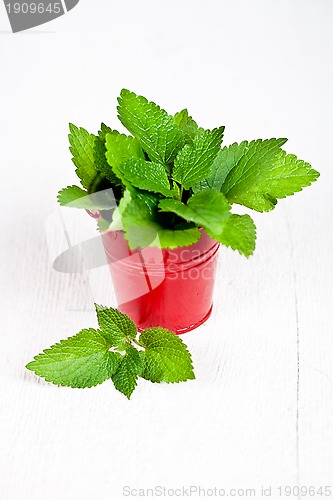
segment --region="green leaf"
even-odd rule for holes
[[[231,154],[228,166],[229,171],[223,182],[221,190],[231,203],[237,203],[260,212],[272,210],[275,206],[278,198],[283,198],[303,189],[317,179],[319,173],[312,169],[309,164],[299,159],[294,155],[288,155],[280,147],[287,139],[271,139],[267,140],[257,140],[249,143],[245,142],[240,144],[241,154],[237,154],[234,161]]]
[[[111,209],[115,207],[115,202],[113,197],[107,191],[103,191],[89,194],[77,186],[70,186],[63,189],[58,193],[58,201],[61,206],[66,206],[74,208],[84,209],[91,210],[106,210]]]
[[[138,377],[145,371],[143,377],[153,381],[180,382],[194,377],[191,357],[184,343],[170,331],[159,328],[153,328],[145,331],[141,336],[142,344],[136,342],[137,330],[135,324],[128,316],[115,309],[95,304],[98,322],[100,329],[96,330],[91,328],[82,330],[76,335],[60,342],[45,350],[25,367],[47,381],[58,385],[76,388],[93,387],[111,378],[116,389],[122,392],[129,400],[137,384]]]
[[[183,110],[179,112],[174,115],[174,120],[176,124],[180,129],[184,135],[185,143],[191,144],[194,138],[198,133],[200,129],[199,129],[197,124],[189,114],[187,109],[183,109]]]
[[[92,329],[85,329],[76,335],[60,342],[45,350],[40,354],[35,357],[33,361],[28,364],[27,368],[46,380],[58,385],[76,388],[83,388],[95,386],[102,383],[113,375],[117,370],[122,357],[119,353],[109,352],[109,345],[99,331]]]
[[[70,203],[74,203],[76,202],[80,203],[80,199],[87,197],[89,198],[88,192],[79,187],[75,185],[71,186],[69,186],[59,191],[57,197],[58,201],[61,206],[64,206]]]
[[[122,198],[120,200],[118,205],[114,211],[112,215],[112,219],[111,223],[106,221],[107,225],[101,222],[99,226],[101,231],[116,231],[124,229],[123,222],[123,213],[127,205],[131,199],[130,190],[126,189],[123,194]]]
[[[184,144],[183,134],[175,122],[173,117],[168,115],[166,111],[162,109],[153,102],[149,102],[143,96],[139,96],[123,88],[119,99],[118,116],[123,125],[139,140],[143,148],[147,153],[152,161],[165,164],[170,163]]]
[[[155,195],[143,194],[132,194],[132,199],[127,205],[123,213],[123,222],[125,230],[125,235],[131,249],[139,247],[144,248],[151,245],[173,249],[180,246],[187,246],[197,242],[201,238],[201,234],[197,227],[186,229],[166,229],[158,219],[158,203],[160,198]]]
[[[248,257],[254,253],[256,241],[256,228],[252,218],[248,215],[240,215],[232,214],[224,226],[223,231],[219,234],[214,234],[210,233],[210,236],[226,246],[231,248]]]
[[[217,233],[221,233],[226,222],[230,216],[230,206],[224,195],[214,189],[210,189],[193,195],[188,201],[187,206],[180,201],[169,199],[160,200],[159,207],[163,212],[172,212],[185,219],[185,220],[193,222],[203,227],[208,232]]]
[[[121,392],[122,392],[129,400],[137,384],[138,377],[141,373],[143,368],[143,364],[142,359],[139,352],[132,346],[128,346],[125,354],[122,358],[120,365],[115,374],[112,375],[112,380],[116,389]]]
[[[171,196],[175,193],[170,188],[170,184],[164,166],[159,163],[146,161],[141,159],[134,159],[132,158],[121,164],[118,168],[123,178],[132,185],[140,189],[162,194],[165,196]]]
[[[240,144],[235,143],[230,146],[224,148],[220,150],[210,168],[209,175],[197,185],[194,188],[194,192],[209,188],[214,188],[220,191],[223,184],[230,170],[235,166],[246,150],[248,143],[245,141]]]
[[[113,308],[107,308],[101,305],[95,304],[99,327],[100,327],[101,333],[110,346],[115,347],[123,347],[125,338],[135,339],[137,335],[137,329],[133,321],[126,315]]]
[[[194,137],[192,145],[186,145],[179,153],[175,159],[173,173],[173,179],[183,185],[186,190],[195,185],[207,176],[210,170],[210,168],[220,149],[223,135],[224,127],[220,127],[211,131],[207,130],[200,133]]]
[[[310,164],[298,158],[292,154],[287,154],[285,151],[281,150],[276,157],[271,168],[269,173],[261,173],[259,182],[261,190],[267,191],[270,196],[279,199],[284,198],[302,190],[303,188],[308,186],[319,177],[319,173],[312,168]]]
[[[106,137],[106,136],[108,133],[112,133],[114,131],[110,128],[112,127],[107,126],[106,124],[102,122],[101,125],[100,129],[98,133],[98,135],[101,139],[105,141]]]
[[[95,166],[95,155],[94,151],[96,139],[96,136],[87,132],[84,128],[79,128],[72,124],[69,125],[70,131],[69,138],[70,146],[70,150],[73,156],[72,160],[76,168],[76,173],[81,180],[81,183],[83,187],[89,190],[97,174]]]
[[[142,377],[153,382],[159,382],[163,381],[169,383],[175,383],[195,378],[193,371],[191,356],[182,340],[171,331],[161,328],[150,328],[141,333],[139,340],[140,344],[146,349],[143,356],[143,368]]]
[[[106,232],[110,230],[110,228],[111,222],[107,220],[102,217],[99,217],[97,220],[97,230],[102,233],[102,232]],[[117,210],[116,208],[115,211]]]
[[[96,138],[94,151],[95,157],[95,164],[98,171],[114,185],[122,185],[121,180],[117,177],[112,168],[109,164],[106,158],[106,135],[113,132],[111,128],[102,123],[101,128]]]
[[[136,138],[122,134],[116,131],[112,131],[106,135],[106,158],[110,169],[111,166],[113,172],[119,177],[122,178],[119,171],[120,166],[127,160],[132,159],[145,160],[145,156],[139,142]]]
[[[184,247],[189,246],[197,242],[201,238],[201,234],[198,228],[194,227],[186,229],[166,229],[161,226],[155,227],[157,231],[158,240],[160,248],[165,248],[174,249],[180,247]]]

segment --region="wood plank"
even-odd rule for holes
[[[332,428],[333,416],[333,368],[332,363],[333,341],[332,299],[333,295],[333,269],[332,260],[333,238],[332,227],[333,205],[331,200],[329,183],[322,183],[315,188],[318,192],[314,209],[311,203],[294,204],[293,209],[288,216],[290,220],[290,231],[293,239],[295,276],[299,322],[300,344],[299,417],[299,442],[300,484],[319,486],[332,485],[333,475],[333,432]]]
[[[20,224],[20,246],[8,246],[1,261],[2,270],[9,285],[2,317],[6,337],[1,337],[0,355],[3,380],[0,397],[6,401],[6,409],[1,418],[1,428],[7,429],[1,440],[1,450],[8,450],[2,468],[1,496],[7,499],[17,498],[24,489],[36,500],[44,498],[72,498],[79,493],[81,499],[93,496],[103,499],[118,494],[125,483],[136,487],[162,483],[167,485],[190,484],[212,485],[218,482],[221,487],[260,488],[262,484],[290,483],[296,481],[296,391],[297,373],[296,328],[292,266],[288,236],[284,219],[277,213],[258,217],[258,247],[256,256],[249,261],[226,249],[221,251],[214,312],[208,323],[199,329],[183,336],[193,354],[197,380],[189,383],[169,386],[141,382],[130,403],[108,383],[91,390],[74,390],[54,387],[39,380],[24,369],[24,365],[36,353],[59,339],[75,333],[84,326],[96,326],[96,320],[88,305],[86,276],[71,276],[53,271],[48,260],[41,216],[27,214],[29,225],[23,219]],[[5,268],[10,251],[13,265]],[[17,228],[11,230],[12,242],[16,237]],[[26,258],[24,251],[28,244],[30,250]],[[15,311],[10,307],[15,302]]]

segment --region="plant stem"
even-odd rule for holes
[[[135,339],[131,339],[133,343],[134,343],[138,346],[142,348],[144,348],[144,346],[143,346]]]

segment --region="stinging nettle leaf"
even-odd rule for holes
[[[154,103],[149,101],[145,98],[123,88],[119,99],[118,116],[123,125],[138,139],[151,160],[159,163],[166,164],[170,163],[184,144],[184,140],[182,132],[176,124],[173,117]]]
[[[102,383],[111,377],[117,370],[122,357],[119,353],[109,352],[110,347],[99,331],[92,329],[84,329],[76,335],[60,342],[45,350],[34,358],[34,360],[27,365],[27,368],[46,380],[58,385],[76,388],[81,388],[92,387]]]
[[[224,127],[220,127],[212,130],[212,131],[207,130],[202,132],[195,136],[191,145],[187,145],[180,151],[175,160],[172,175],[173,179],[183,185],[186,190],[194,186],[202,180],[209,174],[211,166],[220,150],[221,143],[223,137]]]
[[[195,379],[193,369],[191,356],[182,340],[171,331],[159,327],[148,329],[141,333],[139,340],[140,344],[146,349],[142,356],[143,360],[143,366],[142,377],[153,382],[159,382],[176,383],[190,379]]]

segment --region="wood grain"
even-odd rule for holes
[[[150,0],[120,4],[100,0],[106,15],[97,14],[87,1],[57,23],[54,34],[1,37],[3,79],[0,130],[2,140],[0,159],[3,187],[0,198],[1,218],[0,273],[1,278],[0,393],[0,500],[106,500],[122,498],[122,486],[141,487],[195,485],[223,488],[254,488],[259,499],[262,486],[273,486],[271,498],[278,499],[277,486],[333,484],[333,366],[332,307],[333,285],[333,218],[331,150],[332,134],[332,48],[332,5],[327,1],[266,3],[261,0],[245,1],[174,2],[159,8]],[[256,254],[248,260],[225,248],[220,251],[213,315],[205,325],[183,336],[193,355],[197,380],[178,385],[150,384],[142,379],[130,403],[108,383],[91,390],[71,390],[44,383],[23,367],[34,355],[58,340],[74,334],[82,328],[96,325],[92,302],[116,305],[107,268],[73,274],[55,272],[49,259],[45,223],[56,207],[56,190],[77,182],[67,150],[67,123],[71,121],[94,131],[102,119],[116,128],[115,105],[119,89],[124,86],[143,93],[174,111],[188,103],[192,115],[205,127],[227,124],[225,141],[289,135],[287,149],[310,161],[323,174],[316,185],[280,203],[271,214],[254,214],[258,235]],[[88,221],[82,213],[82,223],[76,223],[77,239]]]

